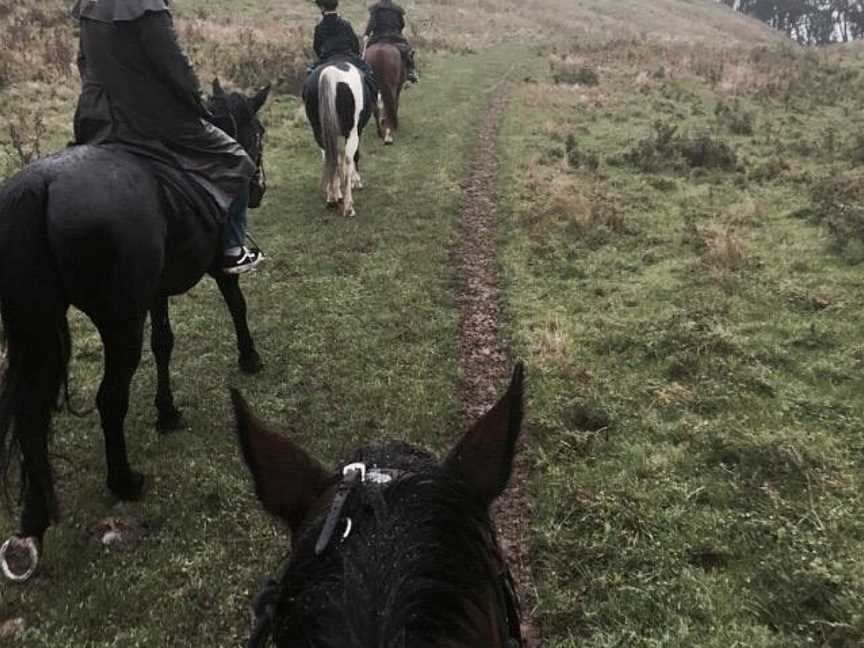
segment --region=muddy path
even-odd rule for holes
[[[464,420],[473,421],[493,405],[507,381],[514,361],[502,332],[504,317],[499,266],[496,246],[498,227],[497,211],[498,171],[497,149],[499,125],[508,104],[507,86],[503,85],[492,92],[474,148],[470,169],[464,184],[464,201],[460,216],[463,246],[461,253],[461,284],[458,299],[462,315],[460,347],[462,376],[459,394]],[[523,633],[529,648],[540,646],[536,612],[536,593],[530,561],[530,521],[533,517],[533,504],[527,492],[530,464],[524,448],[526,440],[523,436],[509,488],[495,505],[494,518],[501,542],[517,583],[522,610]]]

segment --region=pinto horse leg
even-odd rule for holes
[[[338,204],[339,198],[335,189],[335,179],[332,173],[332,169],[327,160],[326,154],[322,149],[322,164],[321,189],[325,195],[325,201],[329,209],[334,209]]]
[[[175,406],[170,376],[170,361],[175,339],[170,322],[167,296],[160,296],[151,310],[151,348],[155,359],[157,371],[157,390],[154,404],[157,409],[157,418],[156,427],[158,432],[167,433],[183,429],[185,425],[181,412]]]
[[[256,349],[248,327],[247,316],[247,304],[239,284],[239,277],[235,275],[220,275],[215,277],[217,284],[231,315],[235,328],[239,358],[239,367],[244,373],[251,374],[259,372],[263,367],[263,363]]]
[[[360,190],[364,189],[362,179],[359,172],[360,152],[359,154],[359,147],[353,158],[354,162],[352,169],[352,176],[351,180],[353,189]]]
[[[343,192],[343,199],[342,214],[346,217],[351,217],[357,214],[353,205],[352,189],[357,183],[362,184],[360,177],[355,168],[355,158],[359,151],[359,134],[355,126],[347,140],[345,150],[341,160],[340,178]]]
[[[128,409],[130,384],[141,357],[143,342],[143,330],[144,316],[131,321],[98,325],[104,348],[105,362],[104,376],[97,395],[97,404],[101,418],[104,437],[107,467],[107,486],[112,493],[122,500],[139,500],[143,495],[145,479],[143,475],[132,470],[129,465],[123,426]]]

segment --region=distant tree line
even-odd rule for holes
[[[737,10],[751,15],[784,32],[791,38],[802,44],[821,45],[836,42],[844,42],[864,38],[864,1],[858,0],[718,0],[724,4]]]

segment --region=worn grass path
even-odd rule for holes
[[[0,622],[21,616],[29,629],[6,646],[238,646],[248,633],[248,601],[260,578],[272,572],[287,550],[287,537],[258,507],[235,447],[226,397],[228,385],[238,385],[263,416],[283,422],[286,430],[331,466],[357,444],[399,437],[442,453],[462,429],[459,394],[458,215],[471,146],[488,100],[484,91],[507,69],[513,54],[494,53],[446,60],[427,69],[423,84],[405,94],[404,121],[397,146],[385,150],[368,131],[364,144],[363,174],[367,189],[357,198],[358,218],[347,222],[326,211],[317,189],[319,157],[293,98],[277,98],[268,109],[268,166],[271,188],[264,207],[253,217],[252,231],[270,258],[259,275],[244,280],[253,331],[267,366],[261,375],[247,379],[238,372],[228,316],[209,280],[173,303],[172,317],[177,340],[173,368],[177,396],[190,429],[165,439],[153,432],[154,367],[147,352],[136,376],[127,427],[132,462],[153,478],[147,501],[136,505],[115,504],[105,492],[100,428],[95,414],[81,420],[59,416],[54,444],[63,522],[48,532],[44,570],[26,588],[0,584]],[[101,370],[101,346],[90,324],[75,315],[72,379],[78,404],[93,400]],[[94,540],[94,525],[109,516],[134,522],[141,536],[131,547],[107,549]],[[0,515],[0,534],[9,535],[16,526],[13,516]]]

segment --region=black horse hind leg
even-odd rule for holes
[[[239,277],[235,275],[214,274],[215,279],[233,320],[236,334],[239,357],[239,367],[244,373],[251,374],[258,373],[263,367],[263,363],[256,349],[247,324],[247,307],[245,299],[239,284]]]
[[[27,383],[15,421],[22,458],[23,509],[21,516],[21,532],[24,537],[35,537],[41,544],[45,532],[52,521],[56,521],[59,515],[54,487],[53,472],[50,464],[48,443],[53,409],[56,403],[58,390],[64,378],[64,366],[59,354],[43,349],[29,349],[27,353],[42,353],[42,359],[37,370],[25,377]]]
[[[161,433],[167,433],[183,429],[185,425],[181,412],[175,405],[170,379],[170,362],[175,340],[170,322],[168,300],[166,296],[157,298],[156,303],[151,310],[151,348],[155,359],[157,371],[157,390],[155,398],[155,405],[157,409],[157,416],[156,429]]]
[[[144,316],[121,323],[97,324],[101,335],[105,352],[105,371],[97,397],[97,403],[101,417],[105,444],[107,467],[107,486],[112,493],[124,500],[136,500],[142,498],[144,487],[144,477],[130,468],[125,441],[124,422],[128,410],[130,383],[140,360],[143,342],[143,330]]]

